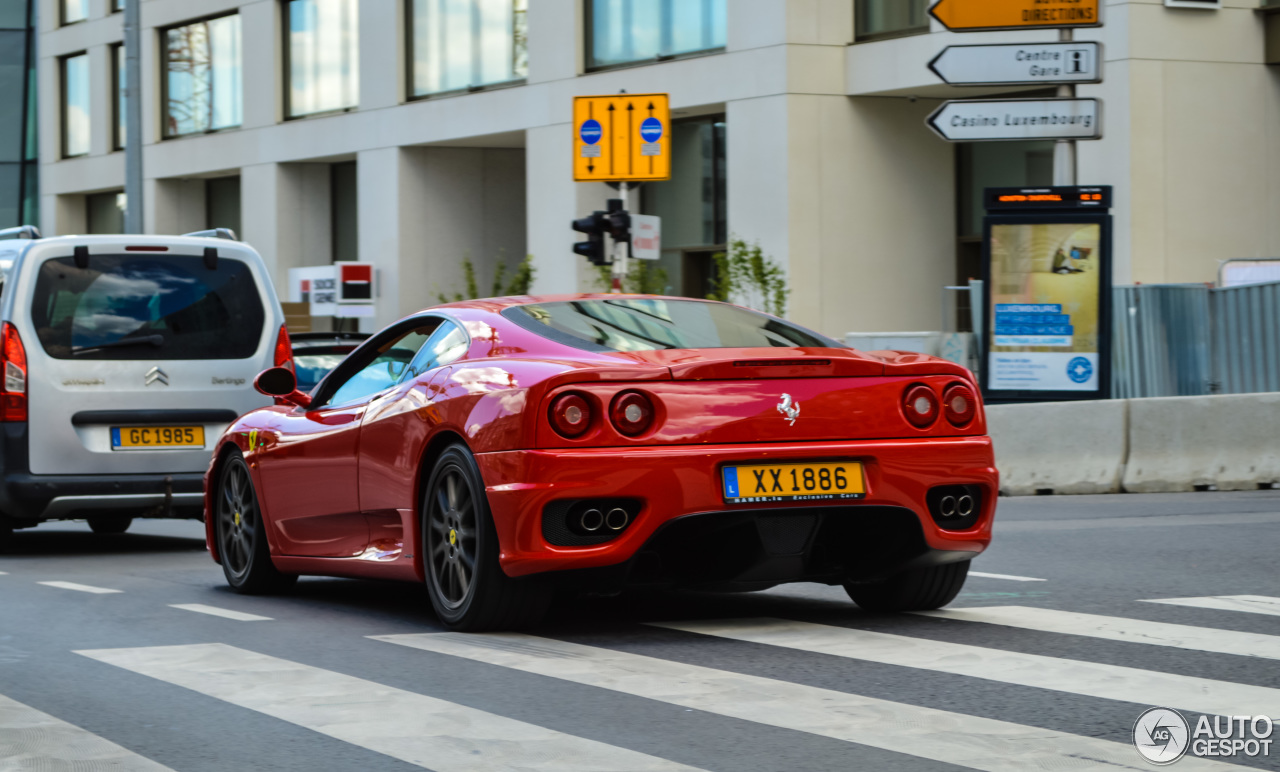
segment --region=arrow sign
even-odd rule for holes
[[[955,101],[946,102],[928,118],[927,125],[945,140],[953,142],[1026,140],[1101,140],[1101,102],[1095,98],[1080,99],[1010,99]]]
[[[982,86],[1068,83],[1097,83],[1102,81],[1102,45],[1094,42],[1066,43],[978,45],[952,46],[947,48],[928,64],[930,69],[946,83],[962,86]]]
[[[939,0],[930,9],[931,15],[949,29],[958,32],[1012,29],[1090,27],[1102,26],[1101,13],[1101,0]]]

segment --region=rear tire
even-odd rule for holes
[[[455,444],[444,450],[430,474],[421,505],[421,552],[429,597],[439,619],[450,629],[471,632],[521,629],[535,625],[544,617],[553,592],[546,583],[534,578],[512,579],[504,573],[499,563],[499,545],[480,472],[471,453],[463,445]]]
[[[88,518],[88,524],[92,531],[97,534],[123,534],[128,530],[133,521],[133,517],[121,517],[99,516]]]
[[[271,560],[265,529],[265,524],[247,465],[238,451],[225,460],[220,471],[215,498],[215,526],[219,556],[227,582],[235,592],[243,594],[268,594],[286,590],[295,584],[298,576],[279,572]]]
[[[860,607],[868,611],[883,612],[898,612],[932,610],[940,608],[950,603],[961,590],[967,577],[970,562],[964,561],[905,571],[883,581],[871,584],[846,584],[845,589],[851,599]]]

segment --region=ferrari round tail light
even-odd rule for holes
[[[940,411],[940,405],[937,397],[932,389],[923,385],[916,385],[908,389],[904,397],[903,411],[906,417],[910,423],[918,428],[927,428],[934,424]]]
[[[591,422],[591,406],[584,397],[578,394],[567,394],[557,398],[552,404],[550,412],[550,421],[557,432],[563,436],[570,439],[578,437],[585,433]]]
[[[614,399],[610,412],[612,421],[616,428],[623,434],[629,436],[635,436],[641,434],[650,428],[653,422],[655,410],[650,399],[640,392],[625,392]]]
[[[962,427],[970,423],[975,418],[977,407],[977,400],[972,390],[966,386],[957,384],[950,387],[945,391],[943,401],[943,410],[949,422],[957,427]]]

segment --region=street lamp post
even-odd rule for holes
[[[124,39],[126,62],[125,108],[126,130],[125,155],[126,170],[125,191],[126,205],[124,221],[124,232],[132,234],[144,233],[143,201],[142,113],[141,35],[141,0],[125,0],[124,17]]]

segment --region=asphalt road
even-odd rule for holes
[[[975,562],[970,580],[947,617],[869,615],[854,608],[840,589],[801,584],[747,595],[664,593],[566,603],[532,636],[443,636],[420,587],[362,581],[303,579],[289,596],[264,598],[233,595],[205,553],[199,523],[143,521],[125,536],[97,536],[77,522],[18,532],[16,553],[0,560],[0,770],[210,770],[715,770],[719,771],[1149,769],[1130,742],[1135,722],[1148,707],[1175,708],[1195,726],[1200,715],[1268,715],[1280,721],[1280,490],[1249,493],[1003,499],[993,547]],[[1266,757],[1217,761],[1280,770],[1280,747]],[[1225,769],[1188,756],[1173,769]],[[262,618],[215,617],[208,609]]]

